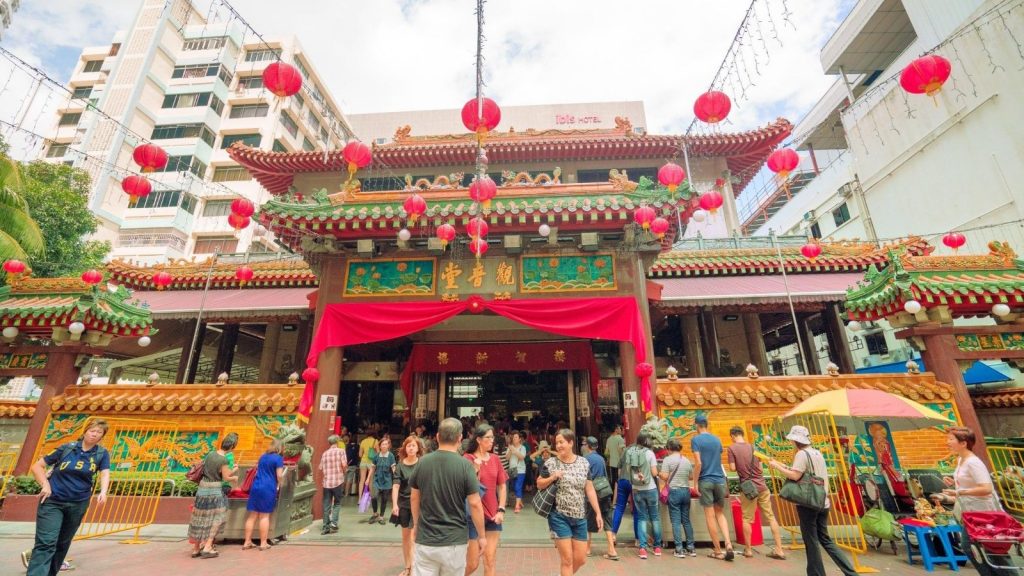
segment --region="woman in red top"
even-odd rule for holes
[[[496,572],[496,553],[499,542],[506,505],[508,477],[499,456],[493,453],[495,434],[493,427],[487,424],[481,424],[474,430],[464,457],[472,463],[478,476],[484,512],[485,526],[487,544],[483,552],[485,576],[494,576]],[[477,546],[467,546],[466,574],[472,574],[480,564],[480,552]],[[469,527],[469,538],[471,542],[479,538],[471,521]]]

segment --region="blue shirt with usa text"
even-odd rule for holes
[[[58,501],[71,502],[79,502],[87,500],[92,496],[95,473],[110,468],[109,452],[97,444],[87,451],[82,450],[80,442],[73,442],[68,450],[64,444],[42,458],[46,464],[54,467],[49,479],[52,492],[51,498]]]

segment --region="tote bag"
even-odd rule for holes
[[[807,460],[810,470],[805,470],[798,480],[787,479],[779,493],[780,497],[797,505],[820,511],[824,510],[826,502],[824,480],[814,474],[813,461],[810,454],[807,454]]]

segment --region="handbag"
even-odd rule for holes
[[[206,457],[193,464],[185,474],[185,478],[190,481],[198,484],[202,479],[204,475],[205,462],[206,458]]]
[[[668,480],[662,488],[659,493],[659,499],[663,504],[667,504],[669,499],[670,489],[670,485],[676,474],[681,466],[682,461],[680,458],[680,463],[673,471]]]
[[[556,498],[557,484],[557,480],[544,489],[538,491],[534,496],[532,500],[532,505],[536,513],[543,518],[548,518],[553,509],[555,504]],[[551,475],[546,467],[542,467],[540,476],[545,478]]]
[[[805,470],[798,480],[787,479],[778,493],[780,497],[797,505],[817,511],[823,511],[826,507],[826,500],[824,482],[822,478],[817,477],[814,473],[813,461],[810,454],[807,454],[809,470]]]
[[[369,485],[364,485],[364,489],[362,494],[359,500],[359,505],[358,509],[360,513],[364,513],[370,509],[371,503],[371,497]]]
[[[611,486],[608,478],[605,474],[592,479],[592,483],[599,500],[607,498],[613,494],[613,490]]]
[[[750,500],[756,500],[760,492],[753,480],[748,478],[748,479],[741,481],[739,485],[740,490],[745,497]],[[751,466],[760,466],[757,463],[753,454],[753,449],[752,447]]]

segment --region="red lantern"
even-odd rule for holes
[[[318,369],[314,367],[307,367],[302,374],[302,378],[306,383],[311,384],[315,383],[319,380],[320,374]]]
[[[718,91],[709,91],[699,96],[695,102],[694,107],[694,112],[695,116],[705,123],[714,124],[724,120],[728,115],[731,109],[731,102],[729,98],[725,93]]]
[[[418,217],[425,213],[427,206],[425,200],[419,195],[414,193],[407,198],[403,203],[403,207],[407,214],[408,220],[413,223],[417,220]]]
[[[12,259],[4,262],[3,268],[8,274],[15,275],[21,274],[26,269],[26,265],[22,262],[16,259]]]
[[[143,176],[131,175],[124,178],[121,183],[123,191],[129,195],[129,207],[134,207],[137,203],[139,198],[148,196],[152,190],[152,186],[148,179]]]
[[[668,188],[668,189],[673,194],[686,177],[685,171],[678,165],[670,162],[662,166],[659,170],[657,175],[660,183]]]
[[[150,143],[137,146],[133,152],[133,159],[141,168],[142,172],[147,173],[163,169],[167,166],[168,160],[168,154],[161,147]]]
[[[237,231],[240,231],[248,227],[251,221],[251,217],[243,216],[239,214],[232,213],[228,215],[228,222],[231,227]]]
[[[254,204],[249,200],[245,198],[238,198],[233,201],[231,205],[231,212],[245,218],[249,218],[254,214],[255,210]]]
[[[943,244],[952,249],[956,253],[960,247],[962,247],[966,242],[966,238],[963,234],[955,232],[950,232],[943,236],[942,239]]]
[[[654,369],[652,365],[646,362],[642,362],[635,365],[635,373],[638,377],[642,379],[650,377],[653,373]]]
[[[482,98],[482,113],[478,115],[478,102],[475,98],[468,101],[464,106],[461,113],[463,123],[469,131],[477,133],[478,138],[482,138],[486,133],[494,129],[500,123],[501,117],[501,111],[497,104],[492,100],[488,98]]]
[[[478,202],[487,211],[490,207],[490,201],[497,195],[497,184],[488,176],[484,175],[482,179],[474,178],[469,188],[469,193],[470,197],[474,202]]]
[[[821,254],[822,250],[821,246],[819,245],[817,241],[811,241],[801,247],[801,254],[812,262]]]
[[[900,83],[904,90],[913,94],[924,94],[931,96],[940,91],[942,86],[947,80],[951,72],[951,65],[949,61],[941,56],[932,54],[914,60],[901,72]]]
[[[487,236],[489,229],[487,222],[482,218],[478,216],[469,221],[467,225],[467,231],[470,237],[474,239],[482,239]]]
[[[657,217],[650,223],[650,231],[659,239],[663,238],[670,226],[669,220],[661,217]]]
[[[442,248],[446,247],[448,243],[452,241],[456,236],[456,229],[451,225],[446,223],[439,226],[436,230],[436,236],[441,242]]]
[[[163,290],[172,283],[173,279],[172,275],[164,271],[156,272],[152,277],[152,281],[158,290]]]
[[[770,170],[776,173],[783,179],[787,178],[790,173],[799,165],[800,160],[798,154],[792,149],[785,148],[774,151],[770,154],[767,160],[767,165]]]
[[[81,275],[81,280],[90,286],[94,286],[98,284],[103,281],[103,277],[101,273],[94,269],[90,269],[85,272]]]
[[[348,142],[343,150],[343,158],[346,162],[350,180],[358,169],[364,168],[370,164],[372,160],[372,152],[368,146],[356,140]]]
[[[718,191],[712,190],[700,195],[699,202],[702,209],[714,215],[718,209],[723,205],[724,201],[723,196]]]
[[[282,98],[294,95],[300,91],[302,86],[302,76],[297,68],[289,64],[282,62],[274,62],[266,67],[262,75],[264,85],[269,91]]]
[[[478,258],[484,255],[487,251],[489,247],[486,239],[482,238],[474,238],[469,245],[469,250]]]
[[[634,219],[636,223],[640,225],[644,230],[648,230],[655,219],[657,215],[654,209],[648,206],[641,206],[634,211]]]
[[[240,282],[240,286],[244,286],[251,281],[254,275],[253,269],[248,266],[244,265],[236,269],[235,275],[236,279]]]

